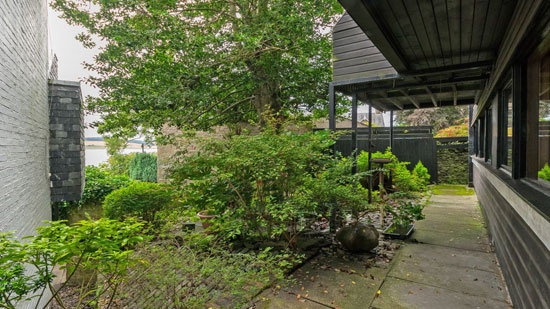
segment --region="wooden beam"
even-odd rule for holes
[[[407,63],[399,48],[390,32],[385,27],[379,16],[369,8],[365,1],[349,0],[339,0],[339,1],[353,19],[384,56],[397,72],[401,72],[408,71]]]
[[[486,68],[491,68],[494,62],[490,61],[480,61],[478,62],[474,62],[451,65],[433,68],[420,70],[416,70],[407,72],[404,72],[399,75],[403,76],[421,76],[442,74],[458,72],[470,70],[474,70]]]
[[[397,101],[396,99],[388,97],[387,92],[379,92],[378,94],[382,97],[390,102],[397,107],[402,110],[403,108],[403,104]]]
[[[453,105],[456,106],[457,104],[457,98],[458,94],[457,90],[456,85],[452,85],[453,93]]]
[[[476,82],[483,81],[488,79],[489,75],[484,74],[477,76],[456,78],[452,78],[444,80],[437,80],[417,82],[415,83],[409,82],[401,84],[397,83],[391,83],[386,86],[376,87],[366,87],[353,90],[359,93],[363,91],[369,93],[388,90],[411,89],[419,88],[420,89],[431,86],[449,86],[455,84],[460,84]]]
[[[403,90],[399,90],[399,92],[400,92],[414,105],[418,108],[420,108],[420,106],[419,102],[415,99],[413,97],[409,96],[407,92]]]
[[[426,90],[427,94],[429,94],[431,99],[434,106],[434,107],[438,107],[437,103],[437,99],[436,98],[429,88],[430,87],[425,87],[424,89]]]

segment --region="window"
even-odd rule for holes
[[[550,181],[550,103],[550,51],[546,50],[546,53],[541,57],[540,62],[539,80],[538,121],[538,177],[545,181]]]
[[[479,157],[484,158],[485,156],[485,117],[483,116],[484,117],[480,117],[478,121],[478,125],[479,149]]]
[[[501,104],[503,104],[503,117],[501,118],[503,122],[502,127],[503,131],[501,135],[502,136],[501,145],[502,149],[501,154],[502,154],[501,165],[510,171],[512,168],[513,130],[513,99],[512,86],[510,82],[502,92],[502,99]]]
[[[485,130],[486,128],[485,135],[486,135],[485,140],[485,160],[487,161],[491,161],[492,157],[492,108],[490,108],[486,111],[485,122]]]

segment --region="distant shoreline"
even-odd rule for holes
[[[105,142],[103,141],[85,141],[85,148],[88,149],[102,149],[106,148]],[[128,149],[141,149],[142,144],[132,143],[128,143],[125,148]],[[157,149],[156,145],[152,145],[152,146],[145,145],[145,149]]]

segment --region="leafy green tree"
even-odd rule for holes
[[[110,157],[111,156],[119,154],[127,145],[127,140],[119,137],[113,136],[111,137],[107,136],[103,136],[104,140],[107,151]]]
[[[129,169],[130,175],[131,180],[139,180],[147,182],[157,182],[157,158],[155,155],[147,153],[139,153],[131,160]]]
[[[436,108],[409,110],[399,111],[396,116],[396,122],[402,125],[413,126],[422,126],[429,125],[433,126],[435,131],[437,131],[460,123],[464,121],[464,119],[468,117],[468,106],[450,106],[448,107]]]
[[[85,47],[94,47],[99,40],[103,43],[100,53],[86,67],[96,73],[87,80],[100,89],[99,98],[88,98],[88,109],[103,114],[103,121],[99,126],[99,132],[111,132],[121,136],[133,136],[137,133],[159,133],[164,124],[180,128],[206,129],[218,124],[229,124],[244,121],[257,121],[262,125],[270,114],[284,116],[307,110],[325,109],[327,100],[327,83],[331,78],[331,51],[330,28],[343,9],[336,0],[287,1],[283,0],[132,0],[53,0],[52,7],[61,12],[66,22],[84,27],[87,31],[77,37]]]

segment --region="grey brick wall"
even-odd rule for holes
[[[48,145],[49,128],[48,124],[47,77],[48,64],[47,37],[47,0],[0,0],[0,208],[0,232],[15,231],[16,236],[24,236],[34,233],[35,228],[45,220],[51,219],[49,182]]]
[[[82,98],[80,86],[79,82],[63,81],[56,80],[50,81],[49,88],[50,116],[50,161],[51,183],[51,198],[53,202],[66,201],[75,201],[80,200],[84,184],[85,174],[84,121],[84,116],[82,108]]]
[[[17,238],[35,233],[35,228],[51,218],[48,152],[48,136],[49,138],[47,87],[48,55],[47,42],[47,0],[0,0],[0,232],[14,231]],[[19,304],[18,308],[34,308],[32,303]]]

